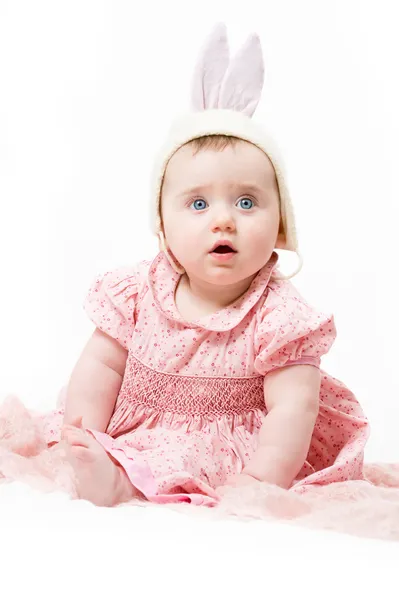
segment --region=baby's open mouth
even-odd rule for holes
[[[230,247],[231,246],[223,245],[219,245],[221,246],[217,246],[212,252],[220,254],[225,254],[234,252],[237,252]]]
[[[225,238],[221,238],[221,239],[215,241],[214,245],[210,251],[211,254],[225,255],[229,254],[233,254],[237,252],[232,241],[229,239]]]

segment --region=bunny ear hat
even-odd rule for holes
[[[278,185],[280,198],[280,212],[284,233],[277,247],[295,252],[299,258],[299,265],[294,273],[288,276],[279,274],[274,276],[275,279],[289,279],[299,272],[302,267],[302,258],[298,250],[298,246],[293,208],[287,187],[284,164],[277,145],[265,129],[251,119],[260,99],[264,81],[264,64],[260,40],[256,34],[252,34],[234,57],[230,58],[226,27],[222,24],[218,24],[207,39],[199,56],[194,72],[191,95],[192,111],[173,122],[166,140],[157,156],[152,176],[152,211],[151,218],[153,231],[159,237],[162,247],[169,259],[162,230],[160,205],[162,184],[167,164],[176,151],[185,144],[197,138],[210,135],[222,135],[233,136],[256,145],[268,156],[274,168]],[[173,267],[179,272],[182,271],[171,261]]]

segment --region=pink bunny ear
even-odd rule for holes
[[[237,54],[230,63],[223,80],[220,90],[219,97],[218,108],[235,110],[243,113],[248,116],[252,116],[258,104],[260,99],[264,81],[264,65],[260,40],[257,34],[252,34]]]
[[[193,109],[197,111],[217,108],[218,104],[220,87],[229,64],[229,50],[227,38],[227,33],[225,24],[219,22],[215,27],[208,38],[199,56],[194,73],[192,84],[192,94],[191,96]]]

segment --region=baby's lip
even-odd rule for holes
[[[233,252],[237,252],[236,248],[230,240],[222,239],[215,242],[215,243],[210,251],[211,252],[212,252],[217,248],[220,246],[226,246],[231,248]]]

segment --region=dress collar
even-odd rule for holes
[[[231,330],[239,324],[262,296],[268,284],[274,268],[278,260],[278,254],[273,252],[268,262],[256,275],[247,291],[237,300],[232,304],[216,312],[193,321],[189,322],[182,318],[175,303],[175,292],[181,275],[174,271],[163,251],[158,253],[151,265],[149,271],[149,285],[156,305],[159,311],[169,318],[189,328],[199,328],[219,332]]]

